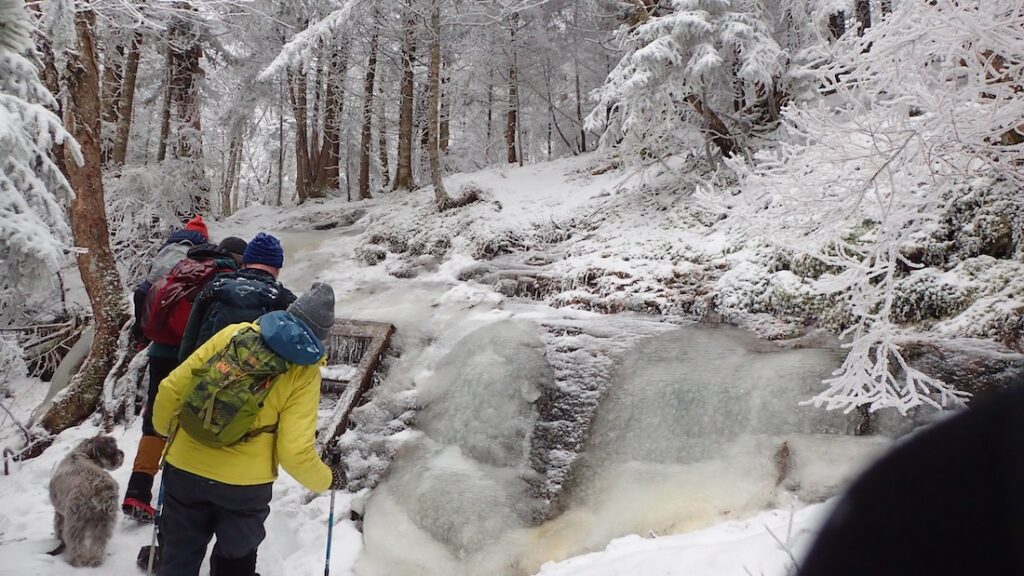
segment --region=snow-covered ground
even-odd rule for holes
[[[628,575],[689,576],[724,576],[729,575],[784,576],[792,573],[795,559],[799,559],[806,551],[831,507],[831,502],[810,506],[790,512],[779,510],[765,512],[741,521],[728,521],[706,529],[684,534],[662,537],[634,535],[614,540],[604,551],[576,557],[557,563],[550,563],[543,566],[537,576],[624,576]]]
[[[95,426],[86,424],[63,433],[41,457],[15,466],[11,475],[0,478],[0,574],[14,576],[69,576],[81,574],[113,574],[122,575],[140,573],[135,563],[140,548],[150,542],[153,528],[125,519],[120,519],[108,548],[105,563],[98,568],[72,568],[64,558],[46,555],[58,544],[52,535],[53,513],[48,496],[48,483],[53,468],[80,441],[98,432]],[[330,499],[324,494],[314,498],[294,480],[283,474],[275,485],[271,515],[267,522],[268,537],[261,549],[257,565],[263,575],[318,574],[323,572]],[[361,547],[361,536],[348,519],[350,494],[338,493],[335,514],[338,521],[335,527],[332,573],[347,575]],[[128,428],[118,427],[111,432],[125,454],[125,464],[112,473],[121,487],[126,486],[141,431],[137,422]]]
[[[338,294],[337,316],[391,322],[399,328],[386,379],[374,400],[353,418],[358,428],[346,436],[354,478],[361,486],[376,486],[396,453],[407,460],[397,480],[428,470],[463,483],[487,505],[485,486],[499,478],[507,488],[521,478],[494,464],[480,465],[479,444],[450,438],[455,421],[440,419],[469,414],[464,430],[475,430],[472,411],[487,399],[459,369],[474,370],[473,357],[459,352],[484,342],[482,329],[507,321],[524,328],[522,337],[499,339],[479,350],[499,364],[542,345],[555,373],[590,377],[589,368],[573,361],[609,358],[593,372],[608,377],[637,357],[626,354],[642,339],[679,331],[684,315],[728,320],[773,337],[805,332],[801,315],[825,303],[810,277],[793,265],[779,266],[771,249],[731,239],[716,228],[661,167],[624,173],[606,158],[592,155],[518,168],[499,168],[449,178],[453,194],[471,182],[483,190],[485,201],[437,216],[428,189],[353,203],[336,199],[309,203],[291,210],[254,206],[210,227],[216,238],[273,230],[287,249],[282,282],[299,293],[316,280],[329,282]],[[697,421],[700,409],[724,422],[755,422],[742,429],[729,427],[732,455],[683,465],[616,462],[609,475],[608,507],[577,499],[573,511],[527,532],[510,532],[519,542],[488,549],[473,525],[457,524],[488,510],[482,505],[446,521],[421,517],[447,510],[446,503],[426,500],[414,510],[409,497],[418,489],[385,478],[378,498],[363,492],[339,497],[332,574],[399,575],[439,573],[438,566],[452,567],[447,573],[490,574],[461,563],[474,554],[509,553],[521,572],[547,575],[606,574],[784,574],[806,547],[829,506],[805,504],[831,495],[854,469],[837,466],[869,460],[882,444],[849,442],[832,434],[822,439],[803,427],[812,420],[795,405],[810,394],[805,375],[784,374],[777,364],[761,376],[779,387],[759,387],[755,367],[748,382],[729,377],[727,365],[715,377],[724,394],[711,399],[714,389],[689,381],[701,403],[684,419],[667,414],[631,434],[657,436],[661,446],[674,441],[669,425]],[[149,529],[121,520],[106,564],[97,570],[75,570],[44,553],[54,545],[45,486],[53,466],[77,441],[96,430],[88,425],[63,434],[41,458],[18,465],[11,476],[0,478],[0,574],[132,573],[138,547],[149,542]],[[311,496],[284,474],[277,484],[258,570],[265,576],[321,573],[329,498]],[[1013,287],[1001,286],[996,301],[976,300],[965,309],[976,325],[1024,303]],[[655,370],[637,372],[671,385],[688,367],[673,364],[672,340],[665,340]],[[770,461],[782,440],[803,459],[780,488]],[[125,485],[139,433],[137,423],[113,430],[129,461],[114,476]],[[816,370],[828,366],[827,356],[807,356],[797,349],[786,362]],[[494,414],[517,414],[514,402],[531,402],[537,391],[526,385]],[[428,413],[418,427],[409,415],[439,399],[466,403]],[[624,469],[655,475],[633,485],[651,492],[632,499]],[[348,518],[350,508],[366,515],[367,541]],[[934,329],[946,336],[964,335],[951,318]],[[380,566],[396,554],[415,559],[402,569]],[[761,392],[765,409],[736,399]],[[495,432],[496,446],[506,433],[517,439],[522,431],[513,426]],[[616,537],[606,551],[541,565],[583,551],[599,550]],[[647,411],[651,395],[627,398]],[[746,343],[752,365],[764,349]],[[816,344],[834,348],[835,340],[817,333]],[[729,350],[741,340],[728,336],[717,350]],[[451,549],[455,535],[474,549]],[[658,515],[632,510],[664,504]],[[481,378],[504,379],[507,375],[480,372]],[[629,423],[628,413],[603,417]],[[697,355],[689,360],[696,368],[708,360]],[[518,524],[498,517],[501,530]],[[1004,272],[1016,263],[990,264]],[[842,418],[826,428],[841,431]],[[428,451],[419,461],[411,448]],[[5,441],[17,434],[4,429]]]

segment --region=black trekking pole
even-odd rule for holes
[[[331,451],[331,455],[330,459],[332,474],[332,482],[330,498],[330,512],[329,517],[324,576],[329,576],[330,572],[331,554],[334,519],[336,489],[334,487],[334,471],[340,466],[341,458],[341,454],[339,449],[336,445]]]

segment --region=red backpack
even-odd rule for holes
[[[143,331],[146,337],[153,342],[171,346],[178,346],[182,339],[195,298],[210,279],[217,273],[232,271],[228,268],[220,268],[214,260],[195,260],[185,257],[173,267],[167,276],[153,284],[147,295],[145,308],[147,313]]]

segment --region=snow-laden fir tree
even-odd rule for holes
[[[648,13],[644,3],[637,2],[638,16],[632,20],[638,24],[621,29],[617,37],[626,52],[597,94],[598,104],[588,118],[588,127],[603,134],[603,145],[617,145],[623,152],[658,158],[694,147],[693,128],[699,127],[709,142],[725,155],[741,152],[744,145],[742,136],[751,132],[754,125],[773,120],[786,96],[783,84],[790,59],[788,53],[775,37],[780,10],[778,6],[756,0],[671,0],[665,13]]]
[[[959,394],[947,385],[908,366],[900,347],[900,331],[892,319],[897,280],[907,268],[921,267],[901,250],[916,235],[926,234],[943,212],[951,193],[968,184],[987,185],[997,178],[1024,182],[1024,4],[1016,0],[938,0],[903,2],[861,36],[846,34],[832,52],[832,61],[816,70],[828,99],[818,99],[787,109],[781,144],[758,155],[754,163],[733,162],[742,179],[742,194],[722,200],[742,229],[756,229],[764,239],[799,253],[808,253],[838,271],[821,279],[818,287],[844,299],[859,320],[848,330],[850,354],[813,403],[831,408],[894,407],[903,412],[919,404],[941,405]]]
[[[30,16],[22,0],[0,0],[0,167],[0,311],[0,324],[16,321],[27,299],[13,296],[29,290],[41,280],[53,277],[54,273],[65,260],[65,251],[70,234],[65,208],[72,195],[68,182],[50,156],[50,148],[56,144],[63,144],[74,157],[78,157],[78,147],[65,131],[59,118],[46,107],[55,105],[53,97],[41,83],[30,57],[34,49]]]

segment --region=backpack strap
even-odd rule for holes
[[[276,433],[278,427],[276,423],[271,425],[270,425],[252,429],[243,436],[242,441],[248,441],[262,434],[267,433]]]

